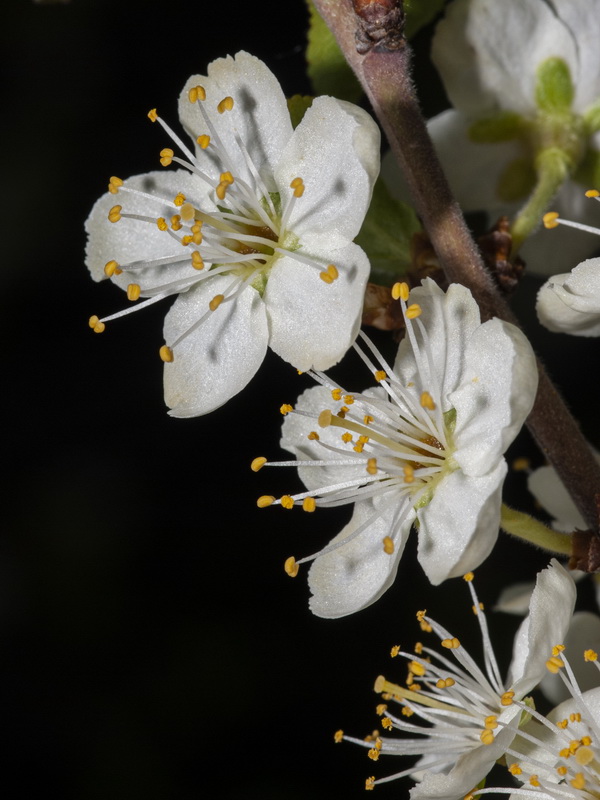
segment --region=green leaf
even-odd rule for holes
[[[420,29],[432,21],[441,11],[445,4],[445,0],[405,0],[404,5],[406,16],[405,32],[406,38],[410,40]]]
[[[287,99],[288,110],[290,114],[291,122],[294,129],[298,126],[307,110],[312,104],[314,98],[311,96],[304,96],[296,94]]]
[[[405,274],[410,265],[410,241],[414,233],[421,231],[421,226],[412,208],[392,197],[380,177],[375,185],[371,203],[362,227],[355,241],[366,251],[371,263],[371,280],[384,285],[391,285],[400,277]]]
[[[468,130],[468,136],[471,141],[478,143],[496,143],[514,139],[522,133],[524,129],[524,121],[522,117],[514,112],[506,111],[502,111],[492,116],[482,118],[471,124]]]
[[[308,67],[308,75],[316,95],[329,95],[355,103],[362,97],[362,90],[355,76],[345,59],[334,37],[315,8],[312,0],[307,0],[309,12],[309,21],[308,42],[306,56]]]
[[[557,57],[550,57],[537,66],[536,75],[535,97],[538,108],[549,113],[568,112],[571,108],[575,90],[573,85],[569,68],[565,61]]]

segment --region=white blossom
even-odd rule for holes
[[[488,556],[498,536],[502,487],[507,468],[503,453],[519,431],[532,406],[538,384],[534,355],[525,336],[515,327],[496,318],[481,324],[478,307],[468,289],[455,283],[445,293],[430,279],[408,296],[407,284],[397,284],[393,291],[400,300],[407,328],[392,369],[365,336],[369,352],[354,346],[380,386],[359,394],[345,390],[322,373],[312,373],[321,385],[308,390],[299,399],[295,409],[286,405],[281,444],[297,456],[297,460],[269,463],[264,456],[253,461],[254,470],[266,465],[296,467],[308,491],[279,498],[267,495],[259,498],[259,506],[279,504],[288,509],[300,504],[309,513],[316,508],[354,503],[353,518],[328,546],[309,558],[287,560],[286,570],[294,576],[301,562],[314,560],[310,570],[311,608],[318,616],[337,617],[355,612],[374,602],[392,584],[412,524],[418,528],[420,563],[434,585],[474,568]]]
[[[351,345],[358,331],[369,264],[364,251],[352,242],[361,227],[379,167],[379,130],[368,114],[357,107],[330,97],[316,98],[294,131],[280,83],[260,60],[244,52],[210,63],[207,75],[190,77],[179,99],[179,119],[194,143],[192,151],[153,110],[148,116],[165,130],[174,144],[161,150],[161,165],[179,164],[179,171],[153,172],[124,180],[111,178],[109,192],[96,203],[88,220],[87,263],[95,280],[109,277],[133,299],[145,297],[144,306],[171,295],[177,296],[164,325],[165,399],[175,417],[205,414],[226,402],[246,385],[262,362],[268,346],[300,370],[327,368],[337,362]],[[89,325],[96,331],[130,310],[102,318],[92,317]]]

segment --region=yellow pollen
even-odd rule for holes
[[[494,741],[494,735],[491,730],[483,729],[480,734],[480,741],[485,745],[491,745]]]
[[[413,674],[417,676],[417,677],[421,677],[425,675],[426,671],[426,667],[418,661],[410,661],[409,664],[409,668]]]
[[[319,273],[319,275],[320,279],[327,284],[332,284],[334,280],[334,278],[327,271],[323,271]]]
[[[217,110],[219,114],[223,114],[226,111],[231,111],[234,105],[234,101],[231,96],[227,96],[220,101],[217,106]]]
[[[394,543],[391,537],[387,536],[383,538],[383,549],[385,553],[389,555],[393,554],[395,548]]]
[[[556,726],[561,729],[565,729],[568,725],[568,720],[566,719],[562,719],[564,720],[558,721],[556,722]]]
[[[487,717],[486,716],[484,724],[486,730],[495,730],[498,726],[497,718],[495,715],[491,715]]]
[[[421,654],[423,650],[423,644],[420,642],[416,642],[413,649],[416,654],[421,655]]]
[[[419,611],[416,613],[416,617],[419,622],[425,621],[426,609],[423,610]]]
[[[167,231],[168,229],[168,225],[164,217],[158,217],[156,221],[157,227],[162,231]]]
[[[209,146],[210,142],[210,136],[206,134],[202,134],[198,136],[196,141],[200,148],[204,150]]]
[[[378,704],[376,707],[376,714],[379,716],[383,716],[387,710],[387,705],[382,703],[383,704]]]
[[[535,787],[539,787],[540,783],[537,775],[531,775],[529,779],[530,786],[531,785]]]
[[[334,742],[337,743],[341,743],[343,740],[344,733],[342,729],[340,729],[334,733]]]
[[[581,745],[581,742],[578,740],[572,740],[569,745],[569,751],[572,755],[575,754]]]
[[[374,377],[377,382],[381,382],[387,378],[387,375],[384,370],[378,370],[374,372]]]
[[[398,656],[400,652],[401,648],[400,645],[394,645],[391,649],[390,654],[393,658]]]
[[[409,296],[409,287],[407,283],[403,282],[398,282],[393,285],[391,292],[393,299],[398,300],[402,300],[407,301]]]
[[[434,410],[436,407],[432,397],[428,391],[422,392],[420,400],[421,406],[429,410]]]
[[[350,443],[352,440],[352,436],[350,433],[346,432],[345,433],[341,435],[341,438],[344,443]]]
[[[594,760],[594,755],[593,750],[589,746],[584,744],[581,748],[577,751],[575,759],[577,763],[581,766],[586,766]]]
[[[566,758],[566,759],[570,758],[571,754],[568,748],[564,748],[559,751],[559,756],[562,758]]]
[[[363,422],[365,425],[369,425],[370,424],[374,421],[374,417],[370,415],[365,415],[363,418]]]
[[[455,685],[455,680],[450,677],[444,679],[439,679],[436,683],[436,687],[440,689],[449,688]]]
[[[165,167],[170,165],[174,156],[174,151],[170,148],[163,148],[160,152],[160,161],[161,165]]]
[[[203,86],[198,85],[189,89],[188,98],[191,103],[194,103],[198,101],[204,101],[206,98],[206,92]]]
[[[293,406],[289,404],[283,404],[280,408],[280,413],[284,416],[293,411]]]
[[[286,559],[284,565],[284,569],[286,573],[291,577],[296,577],[299,571],[299,566],[292,555]]]
[[[581,722],[581,714],[578,712],[574,712],[576,713],[571,713],[569,718],[572,723],[579,722]]]
[[[215,190],[216,195],[219,200],[224,200],[227,190],[230,184],[226,181],[221,181],[217,186]]]
[[[99,320],[98,315],[94,315],[89,318],[88,324],[90,328],[96,333],[102,333],[105,329],[105,324]]]
[[[192,263],[192,267],[197,270],[202,270],[204,267],[204,263],[202,257],[198,251],[193,251],[191,258]]]
[[[522,770],[520,766],[518,764],[514,763],[509,766],[508,770],[512,775],[516,776],[522,774]]]
[[[209,309],[214,312],[220,305],[224,299],[224,294],[216,294],[209,303]]]
[[[406,310],[406,317],[411,320],[416,318],[422,314],[422,310],[419,304],[413,304],[408,306]]]
[[[327,427],[331,425],[332,421],[333,415],[331,411],[326,409],[319,414],[318,421],[318,425],[321,427]]]
[[[552,655],[554,656],[558,656],[559,654],[565,650],[565,646],[563,645],[555,645],[552,649]]]
[[[296,177],[291,181],[290,186],[294,191],[294,197],[298,198],[302,196],[305,190],[305,187],[302,178]]]
[[[318,441],[320,437],[319,438],[319,434],[315,431],[311,431],[307,436],[308,439],[314,441]]]
[[[314,497],[306,497],[303,501],[302,506],[303,510],[310,513],[315,511],[316,507],[316,502]]]
[[[119,274],[117,272],[119,265],[115,260],[109,260],[105,265],[104,269],[104,273],[107,277],[111,277],[115,274]]]
[[[568,769],[564,765],[559,767],[556,770],[558,774],[564,777],[567,773],[568,775]]]
[[[592,741],[590,736],[583,736],[581,739],[581,744],[583,748],[588,747],[590,746]]]
[[[121,218],[122,205],[115,205],[109,210],[108,219],[111,223],[117,223]]]
[[[182,227],[181,220],[181,216],[176,214],[171,217],[171,226],[172,230],[177,231],[181,229]]]
[[[378,469],[377,464],[377,459],[373,457],[368,459],[367,464],[366,470],[368,474],[373,475],[377,474]]]
[[[414,469],[410,464],[406,464],[403,468],[403,476],[405,483],[412,483],[414,480]]]
[[[460,643],[458,638],[454,637],[451,639],[445,639],[441,641],[441,646],[448,649],[456,649],[460,647]]]
[[[332,279],[332,280],[336,280],[339,276],[339,272],[337,268],[333,264],[329,264],[326,270]]]
[[[556,212],[547,212],[543,217],[543,225],[548,229],[556,228],[559,224],[558,220],[560,215]]]
[[[186,203],[181,206],[180,213],[182,220],[187,222],[194,218],[195,212],[193,205],[190,203]]]
[[[512,465],[512,469],[515,471],[525,471],[529,470],[530,466],[530,460],[524,457],[520,457],[513,460]]]
[[[350,409],[346,406],[342,406],[338,411],[338,416],[340,419],[344,419],[346,414],[349,410]]]
[[[159,355],[162,361],[166,363],[171,363],[174,359],[174,355],[172,349],[165,344],[159,350]]]
[[[175,196],[174,200],[174,204],[178,207],[182,207],[185,202],[186,199],[184,194],[180,192]]]
[[[366,779],[365,784],[365,790],[373,790],[375,782],[375,776],[371,776]]]
[[[156,122],[158,117],[156,108],[154,108],[149,111],[147,115],[151,122]]]
[[[271,505],[275,502],[275,496],[263,495],[257,499],[257,508],[263,508],[267,507]]]
[[[411,709],[405,706],[406,707],[403,707],[401,712],[404,716],[408,717],[412,716],[415,712]]]
[[[368,757],[373,760],[376,761],[379,759],[380,753],[378,749],[374,747],[375,748],[371,748],[368,752]]]
[[[186,235],[182,237],[181,242],[182,246],[189,246],[193,240],[193,237],[190,235]]]
[[[280,499],[280,503],[283,508],[288,510],[294,508],[294,501],[292,497],[288,495],[283,495]]]
[[[464,581],[469,582],[473,581],[474,577],[474,573],[471,571],[462,576]]]
[[[256,457],[251,463],[251,471],[257,472],[267,463],[267,459],[264,457]]]
[[[358,453],[362,453],[364,446],[364,444],[366,443],[358,441],[356,445],[354,445],[353,450]]]
[[[594,198],[600,196],[600,192],[599,191],[595,189],[590,189],[592,190],[587,190],[584,195],[588,198]]]
[[[355,399],[353,395],[345,395],[344,398],[344,402],[349,405],[352,405],[355,401]]]
[[[503,693],[501,697],[501,706],[508,706],[512,704],[513,700],[515,694],[514,691],[508,691]]]
[[[333,400],[336,401],[340,401],[342,396],[342,391],[340,388],[336,388],[331,391],[331,395]]]
[[[234,183],[234,178],[231,172],[227,171],[220,174],[220,181],[225,183],[232,184]]]
[[[576,789],[582,789],[585,787],[586,783],[583,773],[577,773],[574,778],[570,782],[571,786]]]
[[[392,729],[393,725],[393,724],[392,720],[388,717],[384,717],[381,722],[382,726],[383,727],[387,730],[388,730]]]
[[[598,655],[594,650],[590,649],[584,651],[584,659],[585,661],[590,662],[597,661],[598,657]]]
[[[137,284],[133,283],[128,285],[126,291],[128,300],[133,301],[131,302],[138,300],[140,296],[141,292],[141,287]]]
[[[546,661],[546,669],[553,674],[557,674],[562,667],[564,667],[564,663],[561,659],[556,656],[554,656]]]
[[[115,194],[117,193],[119,188],[123,185],[124,181],[116,176],[112,176],[108,185],[108,189],[110,193]]]

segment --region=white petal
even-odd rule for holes
[[[108,222],[108,212],[114,205],[122,205],[123,213],[141,214],[156,219],[163,216],[168,222],[178,210],[172,205],[168,205],[164,201],[171,203],[179,192],[183,192],[191,202],[200,202],[205,193],[203,184],[184,170],[153,172],[128,178],[123,185],[157,196],[155,201],[122,191],[116,194],[106,193],[96,202],[84,226],[89,237],[86,249],[86,263],[94,280],[98,281],[105,278],[104,267],[107,262],[114,259],[119,264],[156,259],[164,257],[181,256],[181,265],[171,264],[167,266],[128,272],[112,277],[112,281],[124,289],[131,283],[140,284],[143,295],[152,294],[155,287],[197,274],[191,264],[191,253],[165,231],[160,231],[156,224],[137,220],[123,219],[115,223]]]
[[[393,535],[395,508],[382,515],[378,517],[360,534],[334,551],[318,557],[311,566],[308,578],[309,587],[312,593],[310,608],[317,616],[329,618],[341,617],[363,609],[377,600],[394,581],[399,563],[410,528],[413,515],[396,531],[394,552],[391,556],[383,551],[383,538]],[[332,544],[350,536],[357,527],[365,523],[375,512],[372,502],[367,501],[355,504],[353,517],[347,526],[332,540]]]
[[[417,364],[408,336],[404,338],[399,347],[394,370],[405,385],[414,381],[420,389],[429,391],[435,396],[433,383],[439,384],[444,413],[450,408],[449,395],[455,389],[464,370],[464,362],[467,343],[473,333],[480,325],[479,307],[466,287],[453,283],[445,294],[431,279],[427,279],[422,285],[411,292],[408,303],[418,303],[422,309],[421,319],[427,330],[433,364],[430,370],[427,365],[427,353],[425,347],[421,348],[421,365]],[[429,385],[421,385],[418,375],[423,373],[430,378],[425,377],[423,383],[429,381]],[[436,377],[431,379],[431,372]],[[420,334],[416,337],[421,341]]]
[[[360,326],[365,288],[369,273],[369,262],[363,250],[352,242],[337,251],[327,247],[307,246],[304,252],[326,268],[331,262],[338,268],[339,278],[329,285],[319,278],[319,269],[302,263],[284,255],[277,260],[269,278],[264,296],[269,319],[271,348],[298,369],[305,371],[310,368],[327,369],[339,361],[354,342]]]
[[[445,17],[437,27],[432,46],[432,58],[439,71],[452,104],[462,112],[480,117],[496,109],[508,109],[524,114],[535,113],[535,80],[537,67],[549,57],[561,57],[570,68],[573,82],[576,86],[579,78],[579,62],[577,56],[577,45],[571,33],[543,0],[503,0],[502,4],[494,0],[455,0],[448,8]]]
[[[338,455],[324,448],[323,444],[338,448],[346,448],[341,439],[342,430],[334,426],[323,428],[319,427],[316,419],[324,409],[334,409],[337,404],[332,400],[331,391],[321,385],[307,389],[298,399],[294,407],[299,411],[313,415],[313,418],[298,414],[288,413],[284,418],[282,428],[281,447],[291,452],[298,458],[304,460],[343,459],[345,455]],[[298,467],[298,474],[308,490],[314,490],[359,477],[366,477],[365,465],[362,461],[355,466],[324,466]],[[312,430],[319,434],[319,441],[310,440],[306,437]],[[355,454],[350,451],[349,457]]]
[[[276,191],[272,176],[281,153],[292,133],[292,129],[286,100],[279,82],[265,64],[257,58],[244,52],[240,52],[233,58],[229,56],[213,61],[208,67],[208,76],[194,75],[186,83],[179,99],[179,114],[182,125],[194,140],[201,134],[210,134],[199,108],[188,100],[189,89],[198,85],[205,87],[206,97],[203,106],[229,156],[229,161],[225,164],[214,162],[212,154],[214,150],[211,146],[205,151],[197,147],[197,155],[201,168],[215,177],[223,170],[230,170],[233,175],[252,182],[243,154],[235,140],[234,132],[238,133],[267,186],[268,191]],[[219,115],[217,106],[227,95],[234,99],[234,108]]]
[[[576,596],[575,584],[571,576],[554,558],[549,566],[538,574],[535,588],[532,595],[529,616],[523,621],[514,639],[513,657],[509,673],[508,683],[518,698],[524,697],[539,683],[546,673],[546,661],[550,657],[553,646],[563,643],[571,622]]]
[[[288,228],[302,240],[309,234],[312,241],[320,241],[331,246],[339,246],[351,240],[358,234],[369,205],[374,182],[379,172],[379,158],[380,136],[378,127],[369,115],[356,106],[328,97],[320,97],[315,99],[283,151],[276,172],[276,180],[283,197],[289,198],[291,192],[289,185],[294,178],[302,177],[305,187],[304,195],[295,201]]]
[[[536,308],[539,321],[551,331],[568,333],[580,336],[600,336],[600,259],[594,258],[583,262],[573,269],[571,273],[556,275],[544,284],[538,294]]]
[[[586,662],[583,658],[583,652],[589,648],[600,653],[600,617],[590,612],[582,611],[574,614],[571,625],[563,643],[566,649],[565,653],[573,670],[579,688],[583,692],[596,688],[600,685],[600,673],[593,662]],[[558,674],[547,672],[540,685],[540,689],[553,704],[557,704],[571,697],[571,694]]]
[[[517,327],[498,319],[492,319],[480,326],[469,339],[465,355],[465,369],[460,387],[450,396],[450,402],[457,411],[455,434],[456,451],[453,458],[468,475],[482,475],[494,466],[518,433],[531,409],[537,392],[538,375],[534,353],[525,335]]]
[[[440,482],[430,503],[416,513],[420,523],[418,559],[432,584],[437,585],[448,578],[462,575],[478,566],[491,552],[498,535],[500,516],[501,490],[507,467],[502,459],[494,469],[483,477],[471,478],[458,470],[452,473]]]
[[[529,581],[516,583],[503,589],[497,602],[493,610],[516,615],[523,616],[528,612],[532,593],[535,585],[534,583]]]
[[[587,526],[566,489],[553,468],[549,466],[545,466],[533,471],[528,478],[528,486],[529,490],[540,504],[554,519],[553,527],[561,531],[569,533],[575,529],[586,530]]]
[[[187,417],[205,414],[221,406],[246,386],[261,365],[267,348],[268,335],[265,308],[255,289],[247,288],[235,301],[221,304],[206,321],[174,348],[174,362],[165,364],[164,379],[165,401],[171,409],[170,414],[176,417]],[[166,317],[164,328],[165,341],[170,344],[206,313],[210,301],[216,294],[223,293],[231,281],[231,276],[214,276],[178,298]]]

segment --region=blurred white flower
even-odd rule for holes
[[[161,150],[161,165],[178,164],[184,168],[175,172],[155,172],[127,179],[111,178],[109,192],[97,202],[85,226],[89,236],[86,261],[95,280],[107,277],[126,291],[129,299],[147,298],[138,308],[174,294],[178,296],[166,318],[161,356],[165,362],[165,398],[173,416],[196,416],[221,406],[247,384],[262,362],[268,346],[300,370],[327,368],[337,362],[351,345],[358,331],[369,266],[365,252],[352,242],[363,222],[379,167],[379,130],[368,114],[356,106],[328,97],[317,98],[294,131],[283,92],[275,77],[259,59],[242,52],[210,63],[207,76],[190,77],[179,100],[179,116],[195,145],[192,152],[153,110],[148,115],[166,130],[180,156],[170,147]],[[101,333],[105,323],[133,309],[103,318],[91,317],[90,326]]]
[[[312,375],[321,385],[304,392],[294,409],[286,405],[281,444],[297,456],[294,461],[270,462],[261,457],[252,462],[254,470],[266,465],[297,467],[308,491],[277,499],[269,495],[259,499],[259,506],[279,504],[288,509],[299,504],[306,510],[355,503],[352,520],[322,551],[296,562],[292,557],[285,563],[288,573],[295,575],[300,563],[314,560],[309,573],[312,612],[323,617],[339,617],[359,610],[374,602],[393,582],[411,526],[417,526],[419,538],[419,562],[434,585],[474,568],[488,556],[498,536],[502,487],[507,468],[503,453],[519,431],[532,406],[538,384],[534,354],[525,336],[515,327],[496,318],[481,325],[478,306],[467,288],[453,283],[445,293],[430,279],[408,296],[407,284],[396,284],[394,292],[401,302],[407,330],[392,369],[365,336],[370,353],[354,345],[380,386],[362,393],[350,392],[333,383],[321,372]]]
[[[383,736],[368,742],[338,733],[336,738],[349,740],[369,748],[369,756],[377,761],[381,755],[421,756],[416,764],[388,777],[368,780],[367,787],[409,775],[419,781],[410,794],[411,800],[456,800],[462,798],[485,777],[497,759],[509,752],[524,710],[528,711],[531,703],[521,702],[536,686],[545,674],[547,660],[551,658],[553,645],[565,635],[570,622],[576,595],[573,579],[555,559],[550,566],[539,573],[531,601],[529,615],[522,623],[515,637],[512,660],[506,681],[502,681],[488,629],[485,614],[471,583],[472,574],[466,575],[482,637],[484,668],[480,667],[453,634],[422,612],[417,615],[423,629],[435,631],[447,656],[419,643],[412,654],[393,647],[392,654],[408,660],[409,674],[406,688],[390,683],[381,677],[376,680],[375,691],[384,692],[386,701],[395,701],[402,706],[401,715],[393,715],[386,704],[378,707],[384,729],[406,732],[407,738],[387,738]]]

